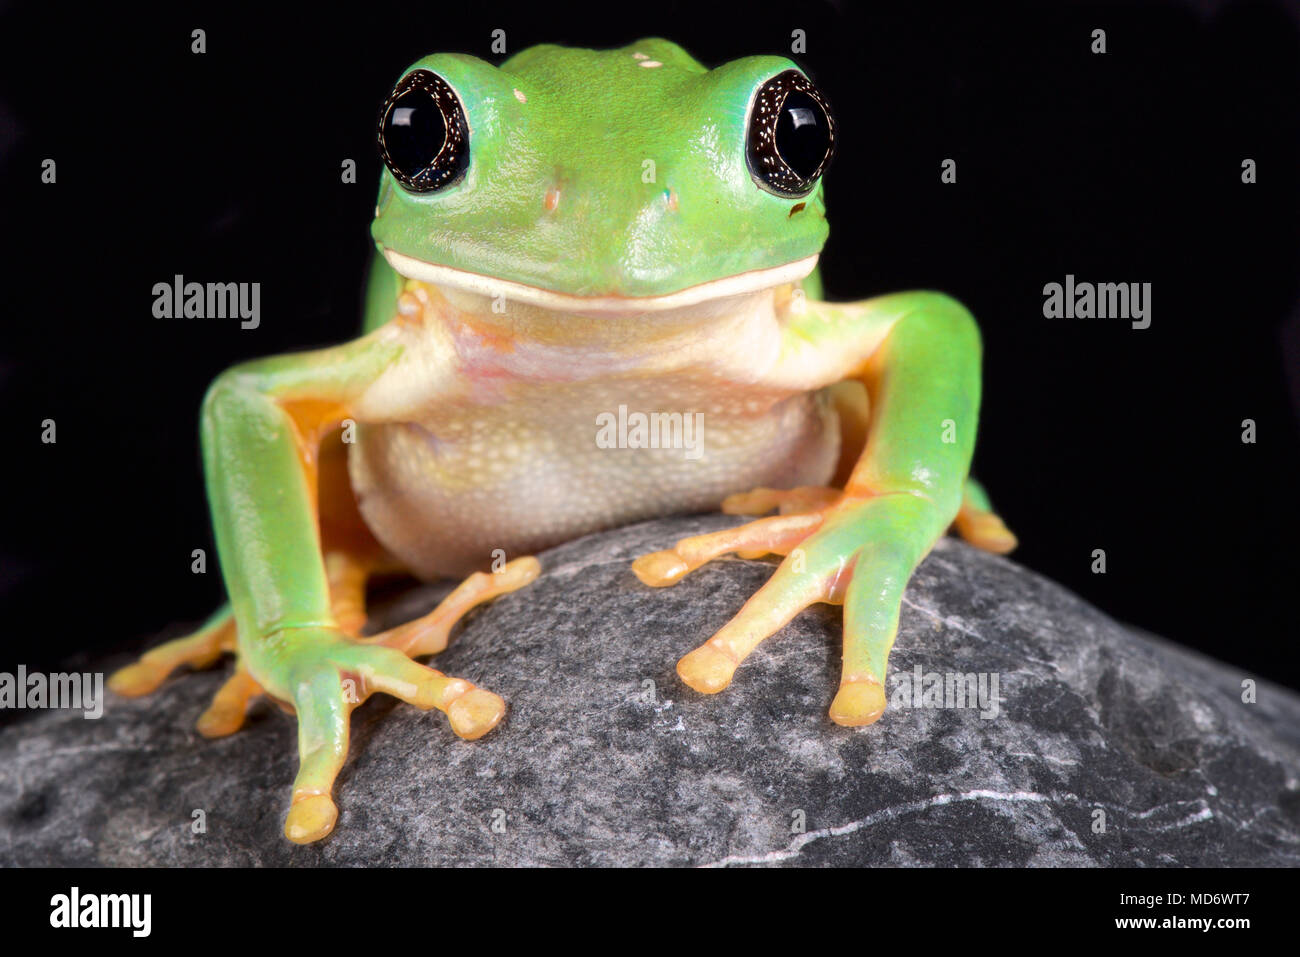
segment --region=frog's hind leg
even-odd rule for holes
[[[195,633],[166,643],[146,653],[135,663],[122,668],[111,676],[108,683],[111,690],[128,697],[138,697],[154,691],[174,671],[183,665],[198,669],[212,666],[225,652],[236,652],[237,630],[232,610],[226,604]],[[217,692],[210,707],[198,718],[197,729],[206,737],[217,737],[230,734],[242,727],[248,702],[263,691],[241,666],[237,665],[234,673]]]
[[[366,585],[371,576],[384,572],[401,570],[343,551],[328,551],[323,556],[329,585],[331,612],[339,628],[351,637],[359,637],[367,621],[366,600]]]
[[[215,664],[225,652],[235,651],[236,631],[234,617],[229,605],[225,605],[215,613],[194,633],[165,643],[144,654],[138,661],[115,672],[108,681],[110,689],[125,696],[134,697],[145,695],[157,689],[171,673],[184,664],[200,670]]]
[[[968,477],[964,490],[962,504],[953,524],[963,538],[976,547],[998,554],[1008,554],[1017,547],[1018,542],[1015,536],[994,512],[987,494],[980,483]]]
[[[366,584],[371,576],[405,570],[373,536],[361,515],[351,485],[347,469],[348,447],[340,430],[322,438],[318,453],[317,502],[322,555],[329,589],[331,613],[340,630],[352,637],[359,637],[366,622]]]
[[[242,666],[237,665],[235,671],[214,696],[209,708],[198,718],[196,728],[204,737],[215,738],[230,735],[242,728],[246,716],[248,703],[254,698],[262,695],[263,690]]]
[[[523,587],[535,580],[540,572],[540,564],[534,556],[524,556],[508,562],[498,571],[473,573],[463,581],[432,611],[420,618],[364,639],[368,643],[394,648],[413,658],[439,653],[447,647],[452,628],[466,613],[479,604]]]

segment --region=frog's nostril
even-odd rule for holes
[[[675,190],[670,188],[664,191],[665,202],[667,207],[670,212],[677,212],[679,207],[678,198]]]
[[[548,189],[544,197],[544,208],[549,212],[554,212],[558,206],[560,199],[560,192],[558,188],[553,187]]]

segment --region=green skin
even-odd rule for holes
[[[383,258],[386,251],[476,277],[503,281],[507,300],[523,287],[542,292],[516,333],[577,349],[621,319],[582,304],[656,297],[809,259],[821,250],[828,233],[821,185],[797,200],[762,190],[748,171],[743,145],[749,106],[757,87],[795,64],[783,58],[757,55],[708,71],[672,42],[649,38],[613,52],[534,46],[497,67],[469,56],[437,54],[411,65],[436,72],[457,92],[471,130],[471,162],[463,181],[431,193],[410,193],[384,170],[372,230],[377,249],[367,294],[364,337],[342,346],[241,364],[218,377],[203,403],[202,436],[206,481],[223,573],[237,624],[240,664],[267,693],[295,708],[299,724],[301,766],[286,832],[294,841],[314,840],[330,830],[336,813],[329,794],[345,751],[350,703],[343,686],[347,676],[426,708],[437,705],[447,680],[397,651],[345,635],[333,617],[312,488],[291,406],[306,401],[332,406],[364,426],[401,420],[410,409],[473,401],[475,380],[444,345],[432,345],[394,317],[405,280]],[[968,479],[980,396],[980,339],[973,319],[963,306],[940,293],[914,292],[843,304],[822,303],[817,273],[803,272],[803,310],[781,312],[769,353],[731,341],[727,368],[746,395],[779,396],[813,393],[846,379],[863,378],[871,398],[870,439],[842,497],[728,628],[773,631],[813,600],[844,602],[845,684],[836,700],[842,714],[863,714],[859,696],[879,697],[906,581],[963,506],[987,517],[988,501]],[[735,667],[701,648],[696,688],[711,692],[724,687]],[[660,338],[619,347],[645,352],[641,383],[657,381]],[[666,322],[678,347],[692,335]],[[554,210],[541,201],[554,188],[561,198]],[[651,182],[644,174],[646,157],[656,164]],[[571,363],[555,374],[578,375]]]

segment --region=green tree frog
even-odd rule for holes
[[[645,586],[667,586],[722,554],[785,556],[769,580],[719,631],[676,664],[682,682],[701,694],[722,692],[748,654],[813,602],[844,605],[843,672],[829,718],[848,727],[873,723],[885,709],[886,665],[909,575],[952,524],[973,544],[1003,553],[1016,543],[969,474],[980,393],[980,336],[968,310],[942,293],[918,291],[847,303],[821,302],[817,261],[828,232],[821,179],[835,147],[836,125],[824,95],[790,59],[754,55],[708,70],[672,42],[649,38],[615,51],[533,46],[496,67],[469,55],[431,54],[403,73],[381,108],[377,140],[384,165],[372,229],[376,250],[367,286],[363,335],[345,345],[240,364],[217,377],[200,412],[205,478],[229,603],[193,635],[162,645],[112,676],[111,687],[128,696],[151,692],[179,665],[203,666],[234,651],[235,669],[197,725],[207,737],[236,732],[254,695],[266,695],[297,715],[300,765],[284,827],[287,838],[304,844],[325,837],[337,822],[333,782],[347,755],[350,710],[377,691],[444,713],[458,736],[475,740],[503,719],[501,697],[414,661],[445,649],[453,624],[472,606],[529,584],[541,571],[533,552],[599,530],[656,516],[712,510],[757,517],[735,528],[682,540],[632,564]],[[363,635],[366,578],[391,569],[464,581],[429,615],[381,634]],[[699,443],[600,441],[602,420],[633,413],[659,424],[699,421]]]

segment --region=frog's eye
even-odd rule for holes
[[[415,70],[402,79],[387,98],[380,112],[378,131],[378,147],[383,160],[394,177],[411,192],[430,192],[459,181],[469,164],[469,133],[463,108],[452,88],[438,74],[425,70]]]
[[[827,102],[810,80],[798,71],[787,70],[768,80],[756,93],[750,115],[746,146],[747,158],[751,174],[762,188],[779,196],[801,196],[810,193],[829,162],[834,149],[834,122]]]

